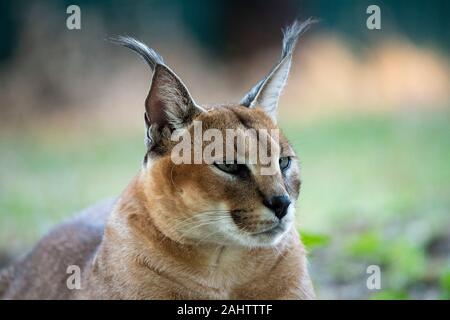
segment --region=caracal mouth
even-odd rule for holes
[[[265,229],[264,230],[250,233],[253,236],[258,236],[265,235],[270,237],[271,236],[275,236],[286,231],[286,227],[285,225],[281,223],[278,223],[272,227]]]

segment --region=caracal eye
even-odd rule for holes
[[[249,171],[248,167],[244,164],[239,164],[235,162],[233,163],[228,163],[214,162],[214,166],[215,166],[222,171],[228,173],[228,174],[237,175],[242,177],[246,177],[249,175]]]
[[[280,157],[279,161],[279,165],[282,172],[283,171],[287,170],[290,166],[291,162],[291,158],[289,157]]]
[[[236,163],[224,163],[214,162],[214,165],[221,170],[227,173],[234,174],[238,173],[240,168],[239,169],[239,165]]]

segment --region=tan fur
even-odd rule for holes
[[[73,298],[106,299],[311,299],[314,295],[306,266],[305,250],[294,227],[281,240],[273,247],[249,247],[234,245],[219,245],[212,242],[192,241],[182,236],[176,224],[214,206],[218,202],[226,202],[228,207],[245,209],[254,217],[247,222],[252,226],[258,218],[258,208],[261,204],[261,195],[255,191],[258,187],[262,193],[276,192],[272,176],[262,177],[244,185],[223,182],[223,178],[213,173],[208,165],[182,165],[174,166],[168,155],[155,160],[147,169],[143,168],[113,205],[104,210],[103,216],[108,216],[102,237],[102,222],[88,222],[100,209],[95,209],[83,218],[67,224],[53,232],[38,245],[28,257],[16,264],[15,280],[11,281],[10,289],[3,293],[3,298]],[[204,125],[222,129],[239,126],[245,120],[248,127],[276,127],[261,110],[235,106],[218,108],[201,116]],[[68,290],[64,280],[69,276],[64,272],[69,264],[83,265],[82,290]],[[296,168],[294,180],[280,181],[281,185],[288,185],[294,199],[298,196],[299,183]],[[292,152],[283,136],[280,144]],[[44,272],[57,273],[45,276],[47,283],[41,283]],[[74,242],[72,238],[86,238]],[[49,265],[58,265],[57,270]],[[26,282],[19,284],[25,276]]]
[[[148,63],[154,72],[150,93],[146,100],[146,139],[147,151],[142,169],[118,198],[98,204],[56,228],[43,238],[30,253],[0,273],[0,298],[8,299],[314,299],[314,293],[308,273],[305,250],[294,226],[295,204],[300,192],[299,166],[293,149],[281,132],[278,140],[266,133],[257,136],[258,143],[269,137],[268,154],[275,169],[269,176],[263,173],[268,165],[259,159],[255,162],[249,161],[240,166],[242,170],[231,173],[223,168],[224,154],[215,154],[219,163],[209,163],[204,159],[196,164],[174,162],[170,155],[178,143],[170,138],[175,129],[183,129],[190,133],[188,144],[193,146],[195,141],[195,125],[200,122],[203,130],[214,129],[226,137],[228,129],[276,130],[275,115],[278,98],[285,83],[296,38],[309,22],[302,24],[295,23],[285,33],[281,60],[265,79],[253,88],[240,104],[211,107],[201,107],[195,104],[181,81],[163,62],[158,54],[132,38],[121,38],[117,41],[139,53]],[[67,282],[71,265],[81,267],[81,289],[69,289]],[[246,142],[244,150],[239,150],[237,141],[223,140],[224,153],[229,145],[246,158],[251,154],[250,142]],[[270,201],[275,198],[284,200],[283,214]],[[290,167],[282,171],[279,160],[290,158]],[[242,137],[244,131],[239,131],[237,136]],[[199,151],[206,150],[206,142]],[[193,157],[195,152],[194,146],[191,151]]]

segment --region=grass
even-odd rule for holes
[[[332,118],[301,125],[286,121],[283,126],[300,157],[303,183],[298,212],[299,226],[311,251],[312,270],[318,292],[324,297],[402,298],[448,296],[449,253],[430,254],[429,247],[433,240],[447,235],[450,228],[450,115],[446,112],[432,113],[360,116]],[[29,246],[53,225],[77,211],[103,198],[119,194],[139,168],[144,150],[142,132],[125,134],[88,131],[79,133],[59,131],[49,133],[38,132],[1,134],[0,144],[0,251],[20,251]],[[380,264],[383,274],[383,291],[370,293],[365,286],[365,267],[369,264]],[[340,289],[349,287],[354,288],[350,292]]]

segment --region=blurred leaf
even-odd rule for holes
[[[330,240],[329,236],[323,234],[307,232],[302,232],[301,234],[301,238],[303,243],[307,249],[307,250],[311,251],[314,248],[324,246],[328,244]]]
[[[398,239],[385,244],[384,259],[388,265],[390,278],[389,279],[390,285],[395,288],[400,288],[405,286],[409,283],[412,283],[423,278],[425,274],[427,263],[425,254],[423,248],[416,246],[404,239]]]
[[[450,268],[448,268],[444,270],[440,278],[441,296],[442,299],[450,300]]]
[[[382,249],[382,241],[381,237],[378,233],[372,232],[368,232],[360,235],[350,243],[348,249],[351,255],[362,257],[369,257],[373,258],[376,254],[377,257]]]
[[[390,290],[383,290],[383,291],[372,294],[370,297],[371,300],[405,300],[409,299],[407,292],[399,290],[400,291]]]

